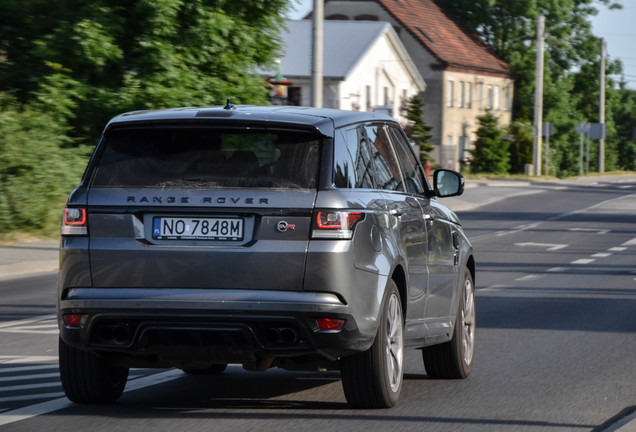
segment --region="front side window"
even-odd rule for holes
[[[191,189],[236,188],[316,188],[318,171],[320,147],[320,137],[309,132],[294,130],[222,129],[212,128],[172,127],[142,128],[112,130],[107,133],[101,144],[102,149],[92,180],[92,187],[133,187]]]
[[[409,193],[416,194],[423,194],[425,191],[425,182],[424,177],[420,168],[415,154],[412,150],[410,144],[401,132],[396,126],[389,126],[389,132],[395,147],[398,158],[404,174],[406,184],[406,188]]]
[[[380,189],[402,191],[404,190],[401,180],[401,176],[398,163],[386,131],[381,125],[367,125],[365,129],[368,140],[371,147],[376,186]]]

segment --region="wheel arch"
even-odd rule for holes
[[[476,272],[475,267],[475,261],[473,255],[471,254],[468,258],[466,265],[472,277],[473,283],[473,284],[477,283],[475,281]]]
[[[401,264],[398,264],[393,271],[391,278],[395,283],[398,289],[402,306],[403,319],[405,319],[407,312],[407,283],[406,274],[404,269]]]

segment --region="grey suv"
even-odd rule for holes
[[[472,248],[455,215],[435,198],[460,195],[465,184],[462,175],[449,170],[437,170],[431,187],[404,132],[393,118],[378,114],[298,107],[228,106],[224,107],[190,108],[125,113],[108,122],[79,186],[71,194],[63,215],[57,297],[60,372],[64,391],[70,400],[81,403],[107,403],[119,399],[131,367],[175,367],[194,374],[219,374],[230,364],[240,364],[252,371],[278,367],[290,370],[340,370],[345,397],[351,406],[374,408],[394,406],[399,396],[403,379],[403,349],[420,348],[429,378],[464,378],[471,372],[475,331],[474,287],[475,265]]]

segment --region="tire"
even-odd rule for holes
[[[59,368],[63,389],[67,397],[73,402],[90,404],[95,403],[114,403],[122,394],[127,380],[129,369],[122,367],[114,367],[108,364],[105,359],[92,353],[74,348],[68,345],[60,337],[59,342]]]
[[[189,369],[191,368],[182,369],[186,374],[197,375],[217,375],[222,373],[227,369],[227,364],[215,364],[202,369]]]
[[[422,353],[424,365],[428,376],[434,379],[463,379],[470,375],[473,361],[475,338],[475,308],[474,285],[470,270],[466,269],[462,286],[456,321],[452,339],[448,342],[423,348]]]
[[[373,345],[366,351],[346,357],[341,360],[341,374],[344,393],[349,405],[356,408],[389,408],[395,405],[399,397],[402,386],[403,376],[403,354],[404,350],[403,329],[404,322],[400,297],[395,282],[391,280],[388,285],[381,311],[378,331]]]

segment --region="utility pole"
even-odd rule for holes
[[[324,0],[313,0],[312,27],[312,60],[311,83],[311,104],[313,107],[322,108],[323,104],[323,34],[324,12]]]
[[[602,129],[605,122],[605,68],[606,46],[604,38],[601,38],[600,43],[601,54],[600,77],[600,85],[599,116],[599,121]],[[604,161],[605,157],[605,140],[603,135],[599,140],[599,173],[605,173],[605,165]]]
[[[543,111],[543,76],[544,62],[545,18],[542,14],[538,19],[537,26],[536,55],[535,90],[534,121],[534,136],[533,155],[534,173],[537,177],[541,175],[541,159]]]

